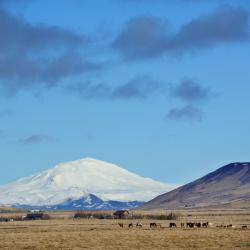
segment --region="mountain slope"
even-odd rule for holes
[[[174,209],[206,207],[234,207],[234,204],[242,204],[243,208],[245,203],[249,204],[250,198],[250,163],[232,163],[221,168],[195,181],[159,196],[141,206],[142,209]]]
[[[52,168],[32,176],[20,179],[16,182],[0,186],[0,204],[21,206],[37,206],[56,207],[61,206],[70,201],[75,204],[81,200],[82,207],[84,203],[88,208],[96,208],[101,205],[106,206],[110,205],[109,201],[117,202],[146,201],[175,187],[175,185],[170,185],[158,182],[151,179],[142,177],[132,173],[113,164],[108,163],[90,158],[84,158],[85,159],[60,164]]]

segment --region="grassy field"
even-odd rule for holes
[[[116,249],[187,249],[250,249],[250,212],[234,211],[190,211],[188,212],[179,212],[179,219],[174,222],[178,225],[178,229],[170,229],[169,226],[170,221],[161,220],[157,221],[147,220],[139,220],[144,226],[140,229],[136,228],[128,229],[128,223],[137,223],[137,220],[122,220],[124,221],[112,220],[80,219],[72,219],[73,213],[52,213],[54,219],[41,221],[22,221],[0,222],[0,249],[63,249],[105,249],[109,250]],[[196,222],[208,221],[213,223],[211,227],[205,228],[183,229],[179,228],[180,223],[189,221]],[[149,222],[155,222],[161,224],[164,229],[149,229]],[[218,228],[219,225],[227,225],[232,223],[235,228]],[[124,228],[118,227],[118,222],[124,222]],[[249,229],[241,229],[242,225],[247,225]]]

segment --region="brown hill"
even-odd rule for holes
[[[232,163],[221,168],[195,181],[180,187],[172,191],[159,196],[141,206],[140,209],[177,209],[200,208],[204,207],[225,208],[250,208],[250,163]]]

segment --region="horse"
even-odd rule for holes
[[[122,223],[118,223],[119,227],[123,228],[124,226],[124,224]]]
[[[170,223],[169,226],[171,228],[177,228],[177,227],[176,223]]]
[[[194,228],[195,224],[196,223],[188,222],[186,224],[187,228]]]
[[[154,223],[150,223],[150,228],[153,229],[157,228],[157,224],[153,222]]]
[[[136,224],[136,228],[142,228],[142,223],[137,222]]]
[[[207,228],[209,224],[209,222],[204,222],[206,223],[202,223],[202,227],[205,228]]]
[[[197,223],[195,223],[195,225],[197,228],[201,228],[202,224],[199,222]]]

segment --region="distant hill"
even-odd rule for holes
[[[195,181],[159,196],[148,202],[143,204],[140,208],[143,209],[177,209],[200,208],[204,207],[217,208],[250,208],[250,163],[231,163]]]

